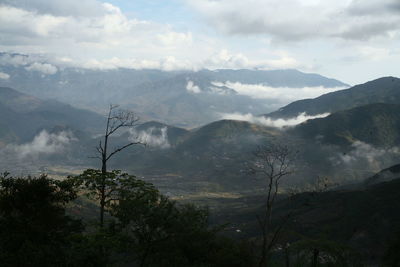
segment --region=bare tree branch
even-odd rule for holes
[[[128,147],[133,145],[142,144],[141,142],[132,142],[130,143],[125,145],[121,147],[116,149],[111,153],[107,156],[106,160],[109,160],[112,156]]]
[[[101,157],[99,156],[90,156],[87,158],[94,159],[100,159],[101,161]]]
[[[256,150],[253,152],[254,160],[249,165],[249,169],[251,173],[261,175],[264,180],[265,178],[266,200],[265,207],[262,216],[257,216],[257,220],[262,232],[262,239],[261,258],[258,266],[263,267],[267,265],[267,260],[271,251],[275,245],[283,228],[286,223],[286,221],[274,228],[272,225],[272,213],[275,201],[278,194],[281,180],[285,177],[292,173],[291,166],[292,168],[292,153],[288,146],[277,144],[271,144],[267,146],[258,146]]]
[[[134,112],[130,111],[120,110],[118,105],[110,104],[108,113],[106,121],[106,125],[104,133],[101,140],[96,148],[98,156],[93,157],[101,160],[101,165],[102,181],[99,188],[100,196],[100,225],[103,226],[104,218],[105,205],[107,204],[106,200],[113,192],[107,192],[106,178],[107,172],[107,164],[111,157],[125,149],[131,146],[138,144],[143,144],[140,142],[130,142],[113,150],[110,154],[108,151],[109,143],[110,139],[109,138],[119,130],[123,128],[128,128],[137,126],[139,119]]]

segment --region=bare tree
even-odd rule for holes
[[[109,145],[109,138],[119,130],[123,128],[129,128],[138,125],[139,118],[131,111],[127,111],[118,109],[119,105],[114,105],[110,104],[105,131],[105,132],[96,149],[98,154],[95,158],[101,159],[101,170],[100,191],[100,226],[102,227],[104,223],[104,214],[106,202],[107,192],[107,164],[110,159],[115,155],[125,149],[133,145],[144,144],[139,141],[132,141],[125,144],[119,147],[114,148],[110,153],[108,149]]]
[[[99,144],[96,148],[99,154],[96,158],[100,159],[102,163],[101,169],[103,173],[107,173],[107,163],[114,155],[128,147],[138,144],[142,144],[140,141],[130,142],[120,147],[115,148],[110,154],[108,150],[109,139],[112,135],[122,128],[127,128],[133,127],[138,125],[139,118],[133,113],[135,112],[116,109],[120,106],[110,104],[104,136],[101,138],[104,140],[100,140]]]
[[[257,220],[261,229],[262,235],[261,256],[259,264],[260,267],[265,267],[268,263],[268,258],[272,250],[276,244],[279,236],[289,216],[281,223],[275,227],[272,226],[272,215],[273,207],[277,197],[281,180],[292,173],[294,155],[289,147],[281,144],[269,144],[271,145],[259,146],[254,152],[254,160],[249,164],[250,173],[260,175],[265,182],[266,200],[265,207],[261,216],[257,216]]]

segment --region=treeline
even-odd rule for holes
[[[250,248],[247,244],[235,241],[219,234],[223,227],[209,227],[207,209],[188,204],[179,204],[163,195],[151,184],[140,180],[133,176],[119,171],[112,171],[105,174],[98,170],[86,170],[81,175],[69,177],[63,181],[52,179],[44,175],[37,177],[12,177],[5,173],[0,178],[0,266],[212,266],[252,266],[253,257]],[[96,224],[68,214],[67,210],[75,205],[75,199],[86,197],[95,202],[100,207],[99,220]]]
[[[276,220],[270,216],[272,222],[266,235],[263,227],[253,224],[260,231],[259,235],[246,241],[234,240],[223,235],[224,225],[210,227],[208,210],[191,204],[178,203],[161,194],[153,185],[126,173],[116,170],[104,173],[100,170],[88,169],[81,174],[62,180],[51,179],[45,175],[37,177],[13,177],[6,173],[0,176],[0,266],[161,266],[175,267],[186,266],[210,267],[261,266],[369,266],[371,262],[364,253],[360,254],[354,249],[334,238],[327,227],[336,227],[337,223],[328,223],[306,230],[307,226],[298,222],[304,214],[323,207],[325,202],[330,202],[339,195],[332,192],[313,192],[297,194],[283,201],[274,212]],[[381,266],[399,266],[400,234],[393,232],[393,236],[385,249],[385,255],[380,259],[376,259],[372,262]],[[95,211],[95,217],[82,214],[82,203],[93,204],[89,211]],[[394,180],[391,184],[383,184],[382,194],[391,194],[385,187],[397,190],[399,182]],[[347,218],[347,223],[354,219],[357,226],[362,218],[356,214]],[[260,206],[262,212],[257,217],[259,223],[263,222],[261,217],[267,210],[264,206]],[[267,242],[269,250],[264,249],[263,242]],[[392,205],[385,202],[381,198],[382,206]],[[379,199],[375,194],[370,193],[367,195]],[[340,232],[347,231],[344,225]],[[289,204],[291,208],[283,208]]]

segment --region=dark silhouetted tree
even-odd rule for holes
[[[100,180],[96,179],[96,191],[99,190],[100,194],[99,200],[100,202],[100,226],[103,227],[104,221],[104,214],[107,203],[105,203],[107,191],[107,184],[110,179],[106,177],[108,173],[107,172],[107,164],[110,159],[118,153],[127,148],[134,145],[141,144],[141,141],[131,141],[119,147],[115,148],[110,152],[109,147],[110,137],[118,131],[124,128],[129,128],[137,126],[139,119],[134,112],[118,109],[119,105],[110,105],[106,123],[105,132],[96,148],[98,155],[94,157],[101,160],[101,173]]]
[[[288,146],[279,144],[268,144],[270,145],[259,146],[254,152],[254,159],[249,162],[248,166],[251,173],[256,175],[265,182],[265,191],[266,195],[265,206],[262,214],[257,216],[257,220],[262,233],[261,256],[259,263],[260,267],[267,266],[269,257],[272,250],[276,244],[287,219],[282,221],[280,224],[274,227],[272,224],[272,215],[273,209],[279,190],[280,184],[283,178],[289,176],[293,171],[293,160],[295,156],[294,154]]]
[[[142,201],[145,199],[138,199],[135,195],[131,195],[116,203],[112,209],[112,214],[119,219],[122,229],[121,233],[125,240],[127,247],[134,257],[133,261],[140,266],[228,266],[251,266],[252,259],[249,250],[228,238],[219,237],[218,233],[221,227],[209,228],[208,221],[208,209],[199,208],[189,204],[180,205],[164,196],[160,195],[154,195],[147,199],[147,205]]]
[[[75,182],[75,184],[82,188],[83,192],[90,198],[98,202],[100,206],[100,226],[103,227],[104,221],[104,212],[108,210],[112,205],[126,198],[127,195],[131,196],[135,196],[136,199],[142,199],[158,194],[157,189],[151,184],[138,179],[134,175],[130,175],[126,173],[123,173],[119,170],[113,170],[104,173],[102,170],[92,169],[87,169],[82,174],[75,176],[70,176],[69,179]],[[132,212],[137,212],[133,210]]]
[[[73,266],[73,259],[69,258],[72,236],[80,233],[83,228],[79,220],[73,219],[66,215],[65,209],[65,205],[72,200],[76,198],[76,192],[73,185],[70,181],[59,181],[50,179],[43,175],[37,178],[31,177],[27,177],[15,178],[3,175],[0,179],[0,265],[5,266],[64,266],[68,265]]]

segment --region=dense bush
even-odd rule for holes
[[[251,266],[251,255],[248,247],[218,234],[221,227],[210,228],[208,224],[208,210],[191,205],[180,205],[159,193],[152,185],[139,180],[132,176],[114,170],[107,181],[109,201],[106,206],[109,216],[104,225],[93,224],[68,216],[66,212],[66,204],[73,206],[73,201],[80,195],[96,196],[98,189],[96,181],[102,173],[90,170],[77,177],[60,181],[51,179],[45,176],[36,177],[20,177],[14,178],[4,174],[0,179],[0,261],[2,266],[207,266]]]

